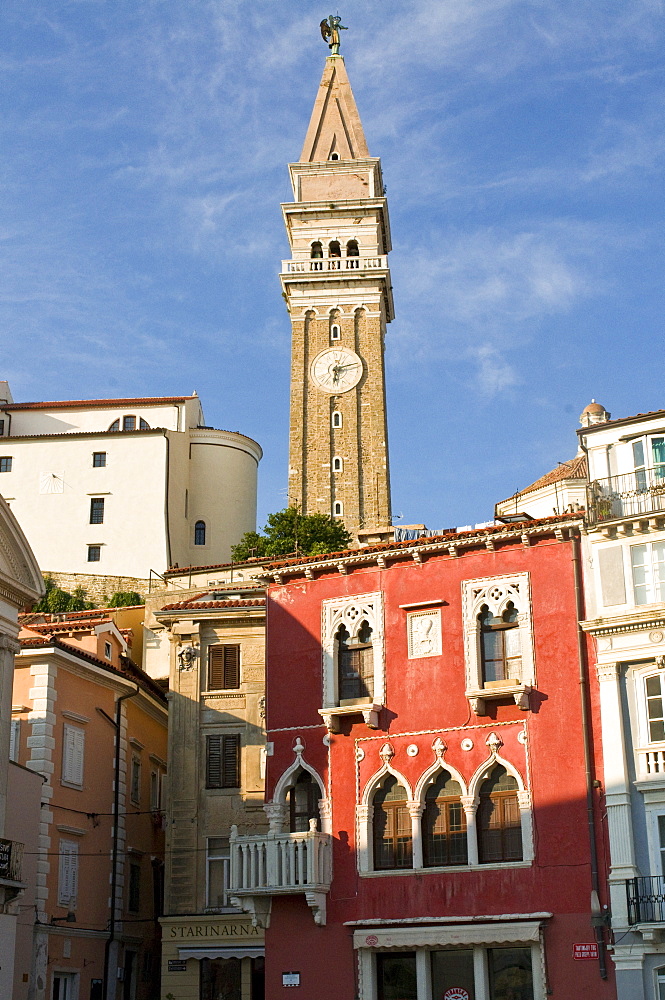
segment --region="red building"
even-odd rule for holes
[[[579,632],[579,515],[567,515],[275,564],[269,568],[267,679],[268,756],[266,806],[272,832],[262,838],[234,831],[231,840],[231,883],[234,896],[266,930],[266,996],[277,999],[288,986],[303,1000],[543,1000],[546,996],[610,998],[617,994],[605,953],[606,856],[600,807],[597,684],[588,645]]]

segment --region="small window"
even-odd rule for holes
[[[0,457],[0,472],[12,472],[12,457],[6,456],[4,457]]]
[[[105,452],[93,452],[93,459],[92,464],[94,468],[99,468],[106,467],[107,453]]]
[[[341,457],[334,457],[333,460],[332,467],[334,472],[343,472],[343,461]]]
[[[329,256],[332,258],[341,258],[341,247],[338,241],[334,240],[329,243]]]
[[[664,703],[662,685],[663,676],[660,672],[645,679],[645,686],[649,742],[665,742],[665,722]]]
[[[318,259],[323,258],[323,247],[321,241],[316,241],[311,244],[311,259]]]
[[[417,1000],[418,996],[417,988],[416,952],[376,952],[377,990],[378,1000],[392,1000],[396,998],[403,1000]],[[449,995],[464,996],[460,992],[450,990]],[[437,997],[444,994],[436,993]]]
[[[101,545],[89,545],[88,547],[87,562],[99,562],[101,558]]]
[[[121,420],[117,419],[116,420],[112,422],[108,429],[109,432],[118,432],[120,429],[120,421]]]
[[[333,516],[343,516],[343,504],[339,501],[335,501],[333,505]]]
[[[207,907],[215,909],[220,909],[228,906],[228,898],[227,894],[230,874],[230,850],[229,839],[224,837],[207,838]]]
[[[365,702],[372,701],[374,693],[374,669],[372,635],[372,630],[367,621],[362,621],[355,638],[351,637],[345,626],[341,626],[337,633],[338,693],[340,704],[361,701]]]
[[[215,644],[208,648],[208,690],[233,689],[240,688],[240,645]]]
[[[630,546],[633,582],[634,600],[636,605],[641,605],[665,601],[665,542],[655,542]]]
[[[123,418],[123,424],[122,426],[123,432],[132,431],[136,430],[136,416],[132,415],[125,415]]]
[[[407,804],[407,792],[391,774],[384,781],[374,795],[373,810],[374,870],[402,869],[412,867],[412,832],[411,819]]]
[[[298,773],[295,783],[289,790],[288,797],[289,807],[290,833],[308,832],[310,820],[315,818],[318,830],[320,824],[319,807],[320,791],[319,786],[310,773],[302,769]]]
[[[330,160],[333,161],[338,161],[340,160],[340,156],[338,152],[332,152],[330,155]]]
[[[342,428],[343,422],[342,413],[339,411],[334,411],[332,414],[332,427],[336,429]]]
[[[330,341],[339,341],[341,338],[341,332],[340,328],[338,324],[332,324],[330,331]]]
[[[517,792],[519,788],[514,777],[508,773],[503,766],[497,764],[481,786],[478,810],[478,846],[480,863],[489,863],[519,861],[523,859],[520,812]]]
[[[4,419],[0,419],[0,436],[4,436],[4,429],[5,423]]]
[[[481,660],[483,685],[490,683],[511,680],[519,681],[521,677],[521,656],[520,633],[517,620],[518,616],[517,610],[512,602],[508,602],[505,610],[500,617],[494,616],[487,606],[483,605],[479,619],[481,635]]]
[[[240,788],[240,734],[230,734],[228,735],[210,735],[206,737],[206,787],[210,789],[223,788]]]
[[[112,646],[110,642],[105,642],[104,649],[104,655],[107,660],[112,660]]]
[[[104,521],[104,505],[105,503],[104,498],[92,498],[90,502],[90,524],[102,524]]]
[[[131,802],[137,805],[140,805],[141,777],[141,762],[139,758],[134,756],[132,759],[131,772],[130,794]]]
[[[138,913],[140,909],[140,890],[141,870],[140,863],[132,861],[129,865],[128,907],[128,910],[133,913]]]
[[[194,540],[194,544],[198,546],[202,546],[206,544],[206,524],[204,520],[200,520],[195,523]]]
[[[139,423],[139,429],[142,430],[146,430],[150,429],[150,425],[142,418],[140,418]]]
[[[347,242],[347,257],[359,257],[359,248],[357,240],[351,240]]]

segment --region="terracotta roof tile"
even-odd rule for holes
[[[183,610],[192,610],[218,608],[247,607],[265,607],[265,598],[254,598],[235,600],[216,600],[202,601],[196,598],[190,600],[167,605],[157,611],[157,615],[160,611]]]
[[[567,462],[559,463],[556,468],[545,474],[533,483],[525,488],[517,492],[514,496],[521,496],[554,483],[572,479],[577,479],[586,480],[588,475],[587,470],[587,460],[585,455],[579,455]]]
[[[198,398],[197,396],[173,396],[171,397],[154,397],[120,398],[54,401],[43,401],[8,404],[0,408],[7,411],[12,411],[32,409],[50,409],[83,408],[118,406],[125,407],[129,406],[176,403]]]

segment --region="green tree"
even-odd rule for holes
[[[318,513],[304,515],[296,507],[290,507],[269,516],[261,534],[254,532],[247,532],[237,545],[232,548],[232,557],[236,562],[244,561],[252,557],[278,557],[296,553],[300,555],[320,555],[348,548],[352,542],[352,538],[341,521],[330,516]]]
[[[127,592],[115,592],[110,599],[108,606],[113,608],[140,605],[144,603],[143,599],[139,593],[134,591]]]
[[[76,587],[72,595],[57,586],[52,578],[44,577],[45,591],[44,596],[32,610],[55,614],[93,609],[95,605],[91,602],[85,600],[86,591],[81,587]]]

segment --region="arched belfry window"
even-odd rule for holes
[[[429,867],[433,866],[464,865],[468,862],[466,819],[461,800],[461,786],[446,770],[440,770],[427,789],[422,824],[424,866]]]
[[[359,249],[358,242],[354,239],[348,241],[346,247],[347,257],[355,257],[359,256]]]
[[[202,546],[206,544],[206,523],[202,520],[198,520],[195,525],[194,538],[194,544]]]
[[[490,863],[523,860],[522,836],[517,781],[502,765],[496,764],[480,788],[477,821],[479,863]]]
[[[320,829],[319,800],[321,794],[318,784],[309,772],[302,768],[295,777],[295,781],[288,791],[289,823],[290,832],[294,833],[301,832],[307,832],[310,828],[309,824],[311,819],[316,819],[317,829]]]
[[[374,694],[374,662],[372,640],[372,630],[367,621],[363,621],[353,638],[344,625],[340,626],[336,636],[338,645],[338,691],[340,705],[361,701],[365,702],[372,701]]]
[[[323,249],[321,241],[316,241],[311,244],[311,259],[318,259],[323,257]]]
[[[480,626],[482,676],[483,684],[514,679],[518,681],[521,677],[521,652],[520,633],[518,625],[518,612],[511,600],[501,615],[494,615],[487,605],[483,605],[478,619]]]
[[[375,870],[403,869],[412,867],[412,830],[411,819],[407,804],[407,791],[393,775],[387,775],[373,796],[373,857]]]
[[[329,256],[333,258],[337,258],[341,257],[341,249],[339,241],[334,240],[329,243]]]

